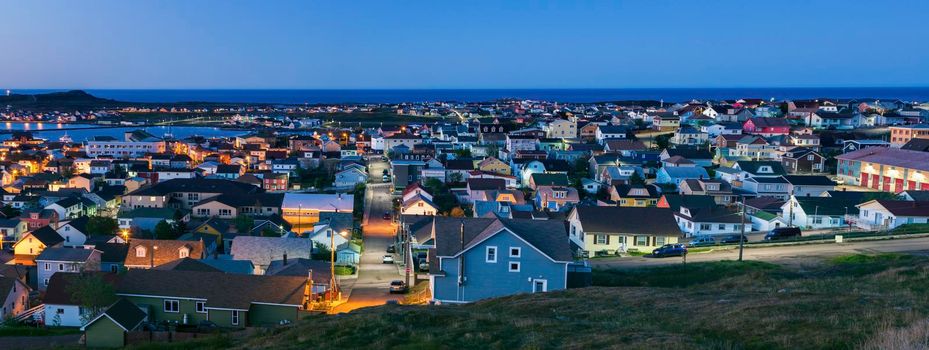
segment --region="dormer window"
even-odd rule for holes
[[[138,257],[145,257],[146,255],[146,249],[143,247],[140,246],[135,249],[137,258]]]
[[[770,166],[763,166],[759,167],[759,173],[771,173],[773,172]]]
[[[189,257],[190,250],[189,249],[185,247],[186,248],[180,248],[179,251],[179,258],[185,258]]]

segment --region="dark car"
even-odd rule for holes
[[[407,291],[407,287],[405,283],[403,281],[399,280],[394,280],[390,282],[389,291],[391,293],[403,293]]]
[[[780,227],[772,230],[764,236],[764,240],[768,241],[781,240],[801,237],[802,235],[800,228],[794,227]]]
[[[652,255],[654,257],[681,256],[686,255],[687,249],[685,245],[679,243],[677,244],[666,244],[660,247],[653,250]]]
[[[395,245],[393,244],[391,244],[387,247],[386,252],[389,253],[395,253],[396,251]]]
[[[382,217],[384,221],[385,220],[391,220],[391,214],[389,212],[385,212]]]
[[[723,244],[739,244],[741,235],[737,234],[733,235],[729,235],[724,237],[720,239],[720,243]],[[744,242],[748,243],[748,237],[744,237]]]

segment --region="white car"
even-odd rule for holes
[[[383,260],[382,258],[382,263],[386,264],[390,264],[394,263],[394,259],[392,255],[384,255]]]

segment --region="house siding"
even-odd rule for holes
[[[464,261],[465,283],[459,288],[457,283],[459,274],[458,267],[459,258],[442,258],[441,266],[444,276],[434,276],[433,298],[440,301],[451,302],[470,302],[488,298],[504,296],[520,293],[531,293],[533,285],[529,280],[540,279],[547,280],[547,291],[560,290],[566,288],[566,262],[554,262],[508,231],[502,231],[462,254]],[[488,263],[485,258],[486,250],[489,246],[497,247],[496,263]],[[510,247],[521,247],[521,257],[512,259],[509,255]],[[520,263],[520,272],[508,272],[510,261]]]
[[[100,318],[95,322],[87,326],[85,330],[86,338],[86,344],[88,348],[119,348],[124,346],[125,336],[124,330],[106,316]]]
[[[290,306],[266,305],[253,303],[248,313],[248,326],[275,326],[280,324],[280,322],[285,320],[290,322],[294,322],[298,320],[298,308]]]

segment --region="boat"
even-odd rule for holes
[[[66,133],[58,139],[60,140],[58,141],[65,143],[72,143],[73,141],[73,139]]]

